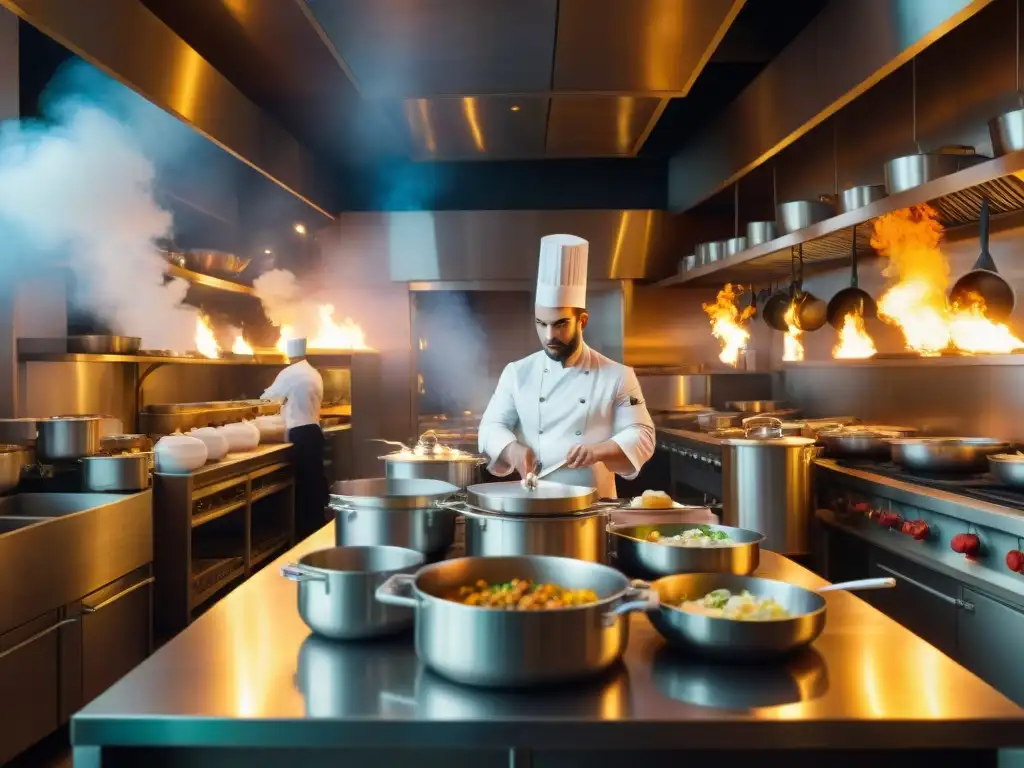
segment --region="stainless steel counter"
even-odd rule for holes
[[[1024,712],[953,661],[853,595],[829,594],[829,623],[812,650],[783,667],[734,668],[709,666],[673,656],[643,616],[633,616],[630,643],[622,665],[602,680],[565,689],[517,693],[476,690],[448,683],[420,667],[408,637],[381,643],[334,644],[312,637],[296,612],[296,585],[279,577],[279,565],[334,542],[330,524],[245,583],[74,718],[72,739],[82,766],[108,764],[109,747],[183,747],[294,748],[362,750],[383,748],[488,750],[607,749],[684,750],[734,748],[770,750],[817,749],[989,749],[1024,744]],[[765,552],[759,574],[815,587],[823,580],[783,557]]]
[[[658,428],[656,433],[666,435],[677,438],[703,443],[708,445],[721,446],[723,442],[721,438],[715,437],[708,433],[694,430],[685,430],[669,428]]]

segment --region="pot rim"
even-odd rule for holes
[[[581,562],[591,567],[609,570],[622,580],[624,586],[617,592],[590,604],[539,611],[519,611],[490,609],[485,607],[465,605],[421,590],[419,586],[420,577],[436,568],[453,563],[470,560],[493,559],[487,556],[470,556],[443,561],[423,566],[412,575],[411,588],[418,602],[424,602],[428,599],[434,603],[439,603],[451,606],[458,610],[471,611],[484,611],[499,615],[545,615],[550,614],[563,615],[575,612],[584,612],[594,609],[601,608],[627,597],[632,585],[631,580],[619,571],[604,564],[551,555],[523,555],[519,556],[503,556],[509,558],[528,558],[532,560],[544,560]]]
[[[295,562],[301,569],[321,574],[327,577],[334,576],[344,577],[348,576],[359,577],[366,577],[384,575],[390,575],[407,572],[411,569],[422,569],[426,560],[425,555],[413,549],[391,545],[340,545],[342,546],[327,547],[309,552],[304,555]],[[353,550],[386,550],[407,553],[418,557],[418,562],[392,569],[372,570],[341,570],[309,565],[305,560],[315,554],[336,549]],[[299,582],[300,586],[306,582]]]

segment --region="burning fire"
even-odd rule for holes
[[[198,315],[196,321],[195,343],[197,351],[205,357],[213,359],[219,358],[221,351],[212,328],[209,323],[208,319],[202,315]]]
[[[235,339],[231,350],[233,354],[243,355],[247,355],[251,356],[255,353],[253,349],[241,334],[235,336]]]
[[[947,296],[950,280],[949,265],[939,246],[943,232],[935,210],[926,204],[884,215],[875,221],[871,245],[890,261],[883,273],[896,281],[878,301],[879,318],[898,327],[903,334],[907,349],[925,356],[936,356],[951,348],[967,353],[1008,353],[1024,346],[1005,324],[993,322],[984,316],[985,305],[982,297],[973,294],[966,305],[950,304]]]
[[[846,314],[843,319],[843,324],[838,333],[839,340],[832,353],[834,359],[862,359],[869,358],[875,355],[877,351],[873,341],[866,331],[864,319],[859,312],[854,311]]]
[[[740,311],[737,301],[743,292],[742,288],[735,289],[731,284],[726,284],[718,293],[715,303],[702,304],[703,309],[710,319],[712,327],[712,333],[721,343],[722,349],[718,359],[731,366],[736,366],[740,352],[745,348],[751,334],[742,326],[756,313],[754,307],[747,307]]]
[[[359,325],[347,317],[340,323],[336,322],[334,318],[334,306],[330,304],[324,304],[318,306],[318,325],[315,335],[309,339],[307,345],[309,349],[332,350],[368,349],[365,340],[365,336]],[[289,325],[283,325],[276,346],[278,352],[285,355],[285,343],[287,339],[296,337],[295,329]]]
[[[803,332],[796,324],[796,310],[797,306],[795,302],[791,302],[784,315],[784,320],[788,329],[784,336],[784,348],[783,361],[800,361],[804,360],[804,348],[800,337]]]

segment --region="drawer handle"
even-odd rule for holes
[[[86,614],[93,614],[141,588],[155,582],[155,577],[148,577],[117,594],[109,598],[94,606],[83,606],[82,611]]]
[[[950,604],[973,613],[975,607],[973,603],[949,596],[942,592],[926,585],[899,572],[891,568],[881,564],[875,564],[878,569],[887,573]]]
[[[0,660],[18,651],[51,633],[66,625],[76,623],[77,619],[65,619],[43,630],[10,648],[0,652]]]

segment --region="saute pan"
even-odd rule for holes
[[[651,585],[660,599],[659,609],[647,613],[648,619],[673,648],[721,660],[743,662],[761,661],[778,658],[810,645],[821,633],[825,626],[826,610],[825,592],[890,588],[895,586],[895,578],[878,578],[827,585],[814,591],[780,581],[757,577],[717,573],[675,575],[660,579]],[[686,599],[697,599],[717,589],[727,589],[734,594],[747,590],[759,598],[773,598],[789,612],[789,618],[764,621],[741,621],[686,612],[674,606]]]

